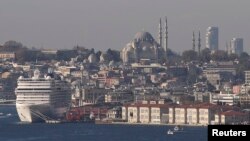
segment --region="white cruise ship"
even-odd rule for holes
[[[64,118],[65,114],[70,106],[71,98],[71,91],[70,84],[65,81],[60,77],[51,72],[50,72],[42,78],[39,70],[35,70],[33,78],[25,78],[22,76],[19,77],[17,81],[17,88],[15,89],[16,99],[16,107],[20,120],[24,122],[41,122],[47,120],[56,120]]]

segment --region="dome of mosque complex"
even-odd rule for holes
[[[155,63],[157,62],[164,57],[164,49],[157,43],[149,32],[145,32],[144,31],[136,33],[134,39],[130,42],[122,49],[121,54],[122,59],[124,63],[132,63],[139,62],[142,60],[148,60]]]
[[[124,63],[126,64],[133,63],[137,63],[142,61],[146,61],[149,63],[160,63],[167,59],[167,55],[166,53],[168,46],[168,33],[167,28],[168,30],[167,23],[167,18],[165,18],[165,22],[164,39],[164,48],[163,45],[162,39],[163,37],[161,20],[161,18],[159,22],[159,26],[158,43],[149,32],[141,31],[142,32],[137,32],[132,40],[128,43],[126,45],[121,51],[121,57]]]

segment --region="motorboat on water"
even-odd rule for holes
[[[168,135],[173,135],[174,133],[170,128],[167,132]]]
[[[176,126],[175,126],[173,130],[176,132],[176,131],[180,131],[184,129],[178,125]]]

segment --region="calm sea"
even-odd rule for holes
[[[99,125],[83,123],[74,123],[52,124],[39,123],[31,124],[26,124],[20,123],[16,111],[15,106],[6,106],[0,105],[0,141],[207,141],[207,127],[184,127],[184,131],[176,133],[173,135],[167,135],[166,133],[169,129],[173,129],[173,126],[169,126],[137,125]]]

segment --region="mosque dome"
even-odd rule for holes
[[[154,40],[151,34],[148,32],[140,31],[142,32],[137,32],[134,38],[134,40],[139,41],[154,41]]]
[[[115,66],[115,62],[113,60],[109,62],[109,67],[114,67]]]
[[[88,58],[88,61],[91,63],[96,63],[96,59],[97,60],[95,55],[94,54],[90,54]]]
[[[132,46],[127,46],[127,51],[132,52],[134,50]]]
[[[107,55],[103,53],[100,55],[100,62],[105,62],[107,59]]]

